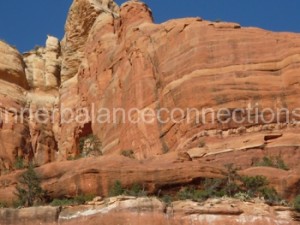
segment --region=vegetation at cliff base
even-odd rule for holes
[[[254,166],[259,167],[271,167],[280,169],[285,170],[289,170],[289,168],[284,161],[280,156],[272,157],[266,156],[261,159],[262,160],[257,159],[253,159],[254,163]]]
[[[69,198],[55,199],[49,204],[52,206],[63,206],[76,205],[80,205],[85,204],[85,203],[93,200],[95,196],[93,195],[82,195],[84,194],[76,196],[73,198]]]
[[[126,195],[138,197],[147,196],[147,192],[144,189],[142,185],[138,184],[134,184],[129,188],[124,188],[119,180],[117,180],[110,189],[109,194],[110,197],[122,195]]]
[[[125,190],[125,188],[124,190],[121,183],[118,179],[111,188],[109,192],[109,196],[118,196],[124,194]]]
[[[25,167],[24,159],[21,157],[17,157],[15,163],[14,164],[14,168],[18,170],[20,169],[24,169]]]
[[[222,178],[206,178],[200,181],[196,184],[191,184],[171,192],[159,192],[153,195],[158,197],[163,201],[168,204],[175,200],[185,200],[187,199],[199,202],[204,201],[210,198],[222,197],[226,196],[246,201],[256,197],[263,198],[265,202],[271,205],[276,204],[281,204],[281,199],[274,188],[270,187],[267,178],[263,176],[240,176],[236,167],[232,163],[224,166],[225,170]],[[16,189],[16,194],[18,197],[18,201],[15,206],[30,206],[39,205],[51,202],[50,205],[55,206],[77,205],[84,204],[93,199],[94,195],[80,195],[70,198],[55,199],[50,202],[47,194],[41,187],[41,183],[39,177],[31,163],[27,170],[20,175]],[[109,192],[110,197],[122,195],[140,197],[148,195],[144,185],[137,183],[127,186],[122,185],[121,181],[117,180],[111,185]],[[295,210],[300,211],[300,195],[294,200],[294,206]],[[0,204],[0,208],[5,206],[5,204]]]
[[[203,201],[209,198],[221,197],[226,196],[230,197],[237,198],[244,201],[257,197],[263,197],[266,203],[271,204],[280,204],[281,200],[275,189],[269,187],[269,183],[266,177],[262,176],[241,176],[237,173],[237,169],[234,165],[230,164],[225,166],[227,172],[224,174],[224,178],[207,178],[202,181],[201,188],[189,187],[185,187],[177,192],[177,198],[180,200],[184,200],[189,199],[195,201]]]
[[[298,212],[300,212],[300,195],[297,195],[294,201],[294,209]]]
[[[18,200],[17,204],[21,206],[28,206],[39,205],[45,203],[47,196],[46,191],[44,191],[41,187],[41,183],[40,179],[34,169],[34,165],[30,164],[27,170],[19,177],[18,183],[16,187],[16,192],[14,193],[18,196]]]

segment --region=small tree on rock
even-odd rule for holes
[[[29,207],[34,205],[43,203],[45,201],[46,197],[46,193],[41,187],[41,182],[37,174],[34,169],[34,165],[30,164],[27,170],[20,176],[18,184],[16,188],[17,193],[15,193],[18,197],[19,201],[19,205],[25,206]]]

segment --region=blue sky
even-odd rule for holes
[[[162,22],[172,18],[191,17],[198,16],[208,20],[213,20],[232,21],[237,22],[244,26],[257,26],[266,29],[276,31],[283,31],[300,32],[300,0],[243,0],[245,1],[237,0],[145,0],[152,10],[157,23]],[[34,48],[35,45],[44,45],[47,34],[53,35],[62,38],[64,31],[64,25],[68,10],[73,0],[29,0],[25,1],[21,0],[2,0],[0,3],[1,14],[0,15],[0,38],[15,46],[22,52]],[[116,0],[118,4],[126,1]]]

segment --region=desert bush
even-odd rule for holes
[[[276,160],[276,164],[277,168],[284,170],[289,170],[289,168],[284,161],[280,156],[277,156],[275,160]]]
[[[28,168],[20,177],[18,181],[18,185],[16,187],[16,194],[18,198],[18,201],[19,205],[24,206],[31,206],[40,204],[45,202],[46,201],[47,195],[45,191],[41,188],[41,183],[37,173],[36,173],[32,164],[30,164]]]
[[[74,205],[74,200],[72,199],[53,199],[53,201],[49,204],[52,206],[67,206]]]
[[[117,196],[124,194],[126,190],[123,188],[121,182],[117,180],[111,188],[109,192],[109,195],[110,197]]]
[[[265,202],[272,205],[275,204],[279,204],[283,201],[282,200],[274,188],[266,187],[265,187],[261,189],[260,192],[264,198]]]
[[[81,157],[86,157],[93,152],[95,152],[101,155],[102,155],[102,144],[98,137],[92,134],[91,134],[89,135],[88,135],[79,139],[79,148]]]
[[[300,212],[300,195],[297,195],[294,201],[294,209],[298,212]]]
[[[268,185],[268,181],[267,181],[266,177],[262,176],[257,176],[251,177],[247,176],[243,176],[242,178],[241,176],[241,180],[243,184],[243,188],[246,194],[247,193],[250,197],[254,197],[257,196],[258,192],[259,194],[261,190]]]
[[[193,188],[184,188],[177,193],[177,198],[180,200],[188,200],[199,201],[203,201],[211,197],[215,197],[215,194],[207,190],[197,190]]]
[[[250,197],[247,193],[241,192],[239,192],[235,194],[234,197],[234,198],[238,199],[242,201],[247,201],[251,199],[251,195]]]
[[[89,195],[80,194],[82,195],[78,195],[74,197],[74,201],[78,204],[83,204],[87,202],[92,201],[94,199],[95,195],[87,194]]]
[[[20,169],[24,169],[25,167],[24,159],[21,157],[17,157],[15,163],[14,164],[14,168],[18,170]]]
[[[173,197],[169,195],[164,195],[159,199],[168,205],[172,203],[173,199]]]
[[[143,185],[137,184],[133,184],[133,185],[129,190],[125,190],[124,193],[124,194],[132,196],[141,197],[143,196],[147,196],[147,193],[142,186]]]
[[[224,192],[220,192],[223,193],[227,196],[232,197],[234,197],[235,194],[240,192],[240,188],[239,185],[234,182],[230,182],[232,183],[227,183],[222,190]]]
[[[143,186],[139,184],[134,184],[129,188],[128,189],[124,188],[123,187],[120,181],[117,180],[111,188],[109,192],[109,195],[110,197],[122,195],[126,195],[138,197],[147,196],[147,192],[145,191]]]
[[[61,206],[76,205],[80,205],[84,204],[89,201],[92,201],[95,196],[93,195],[79,195],[72,198],[55,199],[49,204],[52,206]]]
[[[254,166],[270,167],[277,168],[284,170],[289,170],[288,166],[286,165],[284,161],[280,156],[274,157],[265,156],[262,160],[255,163]]]
[[[125,156],[126,157],[134,159],[135,158],[134,153],[134,151],[130,149],[129,150],[125,150],[121,151],[121,155]]]
[[[225,184],[225,179],[213,178],[206,178],[203,183],[203,187],[205,191],[203,194],[207,193],[206,194],[207,198],[212,197],[220,197],[224,195],[225,195],[225,193],[223,189]]]
[[[227,195],[231,197],[232,197],[237,193],[240,191],[239,185],[237,183],[241,178],[238,173],[238,168],[233,164],[226,164],[225,166],[226,170],[225,175],[223,188],[223,192]]]
[[[177,193],[177,197],[181,200],[193,199],[194,191],[196,191],[192,188],[191,188],[185,187],[187,188],[184,188]]]

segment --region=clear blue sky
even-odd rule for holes
[[[172,18],[191,17],[198,16],[208,20],[214,20],[219,19],[223,21],[232,21],[237,22],[244,26],[257,26],[266,29],[276,31],[283,31],[300,32],[300,0],[203,0],[145,0],[152,10],[154,14],[155,20],[158,23]],[[11,44],[16,46],[21,52],[31,49],[36,45],[44,45],[47,33],[62,38],[64,31],[64,25],[68,10],[73,0],[0,0],[0,6],[1,11],[0,18],[0,39],[4,39]],[[116,0],[118,4],[126,1]]]

